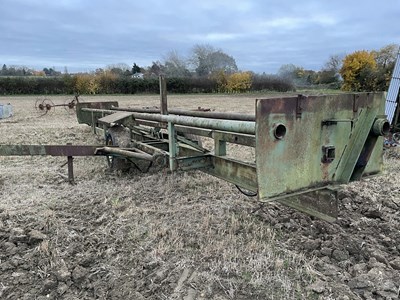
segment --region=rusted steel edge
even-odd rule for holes
[[[277,198],[275,200],[280,203],[298,210],[300,211],[319,218],[329,222],[335,222],[338,216],[338,203],[337,186],[330,186],[332,185],[319,189],[310,189],[304,193],[299,193],[296,195]]]

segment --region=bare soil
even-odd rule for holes
[[[67,181],[66,157],[0,157],[0,299],[268,299],[398,299],[400,291],[400,181],[398,176],[400,169],[400,153],[395,148],[387,150],[384,174],[345,186],[339,197],[340,214],[337,221],[331,224],[308,216],[277,204],[261,205],[255,199],[244,196],[232,185],[197,171],[172,174],[165,170],[150,170],[147,174],[132,170],[126,173],[108,171],[105,158],[74,158],[76,185],[70,185]],[[0,103],[11,103],[14,107],[14,117],[0,121],[0,144],[100,144],[103,140],[93,135],[89,126],[78,124],[74,115],[59,107],[51,113],[39,118],[34,106],[37,97],[0,97]],[[191,108],[204,107],[219,111],[254,112],[254,96],[197,95],[193,96],[169,96],[170,107]],[[94,96],[81,98],[85,101],[118,100],[121,106],[158,106],[158,96]],[[236,156],[251,157],[253,153],[244,154],[243,148],[233,146],[229,149]],[[49,96],[55,104],[63,103],[71,97],[65,96]]]

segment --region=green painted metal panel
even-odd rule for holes
[[[182,157],[176,158],[177,169],[185,171],[188,170],[196,169],[200,169],[208,167],[212,167],[212,156],[208,154],[204,155],[194,156]]]
[[[256,103],[256,157],[258,190],[260,200],[264,201],[273,200],[283,195],[290,196],[290,194],[349,181],[355,169],[368,137],[375,119],[381,114],[381,110],[384,99],[381,94],[344,94],[338,95],[260,99]],[[381,170],[381,161],[378,150],[374,150],[373,154],[367,157],[372,160],[365,169],[376,173]],[[383,146],[376,144],[375,148]]]
[[[117,112],[117,113],[105,116],[97,120],[100,124],[104,124],[108,126],[110,126],[114,123],[116,123],[120,124],[127,119],[131,119],[132,117],[132,113],[126,112]]]
[[[94,112],[90,112],[83,110],[83,108],[102,109],[107,110],[111,108],[112,107],[118,107],[118,102],[114,101],[109,101],[107,102],[81,102],[77,103],[76,111],[79,124],[86,124],[91,126],[93,125],[93,121],[97,122],[98,119],[104,116],[104,115],[105,114],[100,111]],[[92,117],[92,115],[94,117],[94,121]]]

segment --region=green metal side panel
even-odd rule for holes
[[[256,103],[256,157],[258,192],[260,201],[268,201],[314,189],[349,181],[360,162],[359,158],[367,139],[373,141],[374,150],[368,157],[368,165],[361,170],[365,173],[378,173],[382,167],[381,153],[382,143],[377,142],[378,137],[370,138],[371,127],[375,119],[381,115],[384,99],[381,94],[365,94],[345,94],[339,95],[279,98],[267,99],[258,99]]]
[[[97,112],[93,113],[93,118],[91,112],[88,112],[82,111],[82,108],[104,109],[109,109],[112,107],[118,107],[118,102],[116,101],[110,101],[106,102],[81,102],[77,103],[76,111],[79,124],[86,124],[90,126],[94,125],[93,124],[93,121],[96,121],[104,116],[101,112]]]
[[[116,112],[116,113],[102,117],[103,118],[98,119],[98,121],[100,124],[104,124],[108,126],[110,126],[114,123],[116,123],[120,124],[124,121],[128,119],[132,119],[132,113],[128,112]]]
[[[370,158],[368,162],[368,164],[364,171],[364,174],[367,175],[371,174],[371,175],[375,174],[380,173],[383,171],[383,147],[375,146]],[[376,145],[383,145],[384,143],[384,137],[378,137],[376,143]]]

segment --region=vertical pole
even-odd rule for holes
[[[170,169],[171,171],[175,171],[177,168],[176,162],[177,150],[177,146],[176,131],[173,123],[172,122],[168,122],[168,126],[169,146],[169,163]]]
[[[104,141],[106,141],[107,137],[107,130],[108,128],[106,124],[103,124],[103,131],[104,137]]]
[[[68,180],[70,184],[74,184],[74,180],[73,167],[73,158],[72,156],[68,156],[67,158],[68,174]],[[67,145],[72,145],[72,143],[67,143]]]
[[[167,101],[167,95],[166,80],[164,76],[162,75],[159,76],[160,94],[160,112],[163,116],[164,115],[168,114]]]

